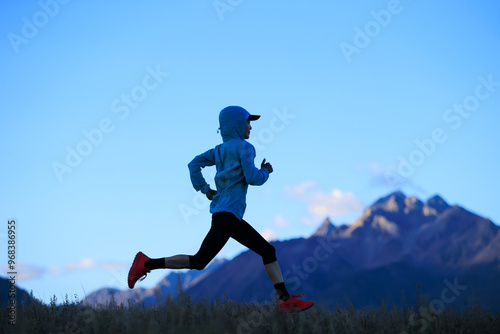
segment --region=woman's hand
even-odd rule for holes
[[[270,174],[271,172],[272,174],[273,170],[272,165],[270,163],[266,163],[266,159],[264,159],[261,165],[261,168],[266,168]]]
[[[206,194],[207,197],[210,201],[214,199],[213,198],[217,193],[217,191],[210,189]]]

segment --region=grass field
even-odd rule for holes
[[[141,304],[119,305],[93,308],[78,300],[76,295],[71,302],[68,297],[60,304],[54,297],[49,305],[36,300],[28,304],[24,303],[16,311],[16,326],[9,325],[8,311],[5,307],[1,307],[0,322],[3,333],[51,333],[55,334],[104,333],[276,333],[500,333],[500,314],[485,310],[478,305],[466,306],[459,312],[452,309],[445,309],[435,313],[427,307],[416,305],[401,308],[381,306],[375,309],[355,309],[349,306],[324,307],[317,305],[304,312],[293,314],[280,314],[273,303],[261,304],[252,304],[238,303],[227,299],[214,302],[192,302],[189,296],[182,294],[176,298],[167,296],[162,304],[152,307],[146,307]]]

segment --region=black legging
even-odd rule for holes
[[[212,214],[212,225],[199,250],[194,256],[189,256],[190,268],[200,270],[204,269],[209,262],[216,256],[226,243],[230,237],[234,239],[240,243],[261,256],[265,265],[277,261],[274,247],[268,242],[254,229],[244,220],[239,220],[234,214],[227,212],[220,212]]]

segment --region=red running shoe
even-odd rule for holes
[[[314,301],[305,301],[299,300],[303,295],[303,293],[296,295],[291,295],[289,299],[286,301],[279,300],[279,311],[285,313],[300,312],[308,309],[314,305]]]
[[[145,267],[145,262],[151,259],[142,252],[138,252],[135,257],[132,265],[129,271],[128,276],[128,285],[130,289],[133,289],[136,282],[139,280],[141,281],[145,279],[147,275],[150,271],[149,269]]]

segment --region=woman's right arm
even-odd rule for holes
[[[191,181],[193,186],[196,191],[201,191],[204,195],[210,190],[210,186],[205,180],[202,174],[201,169],[205,167],[215,165],[215,160],[214,149],[211,149],[197,156],[188,164],[188,169],[189,167]]]

